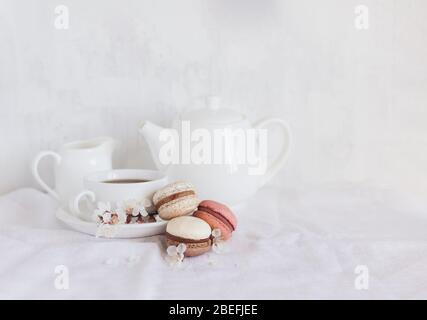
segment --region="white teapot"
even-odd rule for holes
[[[166,129],[147,121],[142,124],[140,131],[147,142],[153,159],[158,169],[166,173],[170,180],[185,180],[193,182],[201,199],[212,199],[231,205],[236,205],[251,196],[280,170],[285,163],[290,149],[291,139],[289,127],[283,120],[276,118],[264,119],[252,125],[244,115],[230,109],[216,108],[211,107],[192,111],[182,114],[174,120],[172,128]],[[278,125],[282,130],[284,141],[276,159],[267,164],[267,126]]]

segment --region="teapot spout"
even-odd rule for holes
[[[164,146],[168,136],[175,136],[167,134],[173,130],[164,128],[148,121],[144,121],[140,126],[139,131],[147,142],[153,160],[157,168],[161,171],[165,172],[170,164],[161,157],[162,146]],[[171,146],[175,145],[176,146],[175,142],[172,142]],[[171,155],[175,151],[171,150]]]

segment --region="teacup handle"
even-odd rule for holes
[[[71,205],[71,210],[74,214],[78,215],[82,215],[82,213],[80,209],[80,203],[83,198],[87,196],[88,196],[92,203],[93,201],[93,204],[96,200],[96,198],[95,193],[89,190],[84,190],[75,197],[73,201],[71,201],[70,207]]]
[[[278,172],[283,166],[287,160],[291,147],[292,140],[291,131],[288,125],[284,120],[277,118],[270,118],[259,121],[255,126],[256,129],[262,129],[267,127],[271,125],[278,125],[282,130],[285,140],[280,152],[276,159],[268,166],[266,172],[265,177],[262,184],[264,184],[269,181],[272,177],[278,173]]]
[[[58,193],[48,186],[41,178],[38,169],[39,163],[44,157],[49,156],[53,157],[58,165],[61,161],[61,157],[58,153],[51,151],[43,151],[39,153],[38,153],[32,163],[32,173],[35,179],[40,186],[50,195],[55,199],[59,201],[59,197]]]

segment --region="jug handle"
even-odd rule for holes
[[[38,153],[34,160],[33,159],[32,168],[32,173],[34,177],[37,182],[41,187],[44,190],[51,196],[55,199],[59,201],[59,196],[56,191],[55,191],[51,188],[41,179],[38,169],[39,163],[44,157],[49,156],[53,157],[57,165],[61,162],[61,157],[58,153],[51,151],[43,151],[39,153]]]
[[[272,125],[276,125],[280,127],[282,131],[285,140],[280,152],[275,160],[268,166],[262,182],[262,185],[269,181],[274,175],[276,175],[286,162],[288,158],[291,148],[292,140],[291,131],[288,125],[284,120],[277,118],[269,118],[260,121],[254,125],[255,129],[263,129]]]

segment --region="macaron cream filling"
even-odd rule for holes
[[[172,235],[172,234],[166,232],[166,237],[170,239],[171,240],[182,243],[202,243],[209,242],[210,238],[210,237],[203,239],[192,239],[184,238]]]
[[[157,210],[162,206],[167,203],[180,198],[192,195],[195,195],[195,192],[192,190],[186,190],[188,191],[183,191],[167,196],[164,198],[163,198],[156,203],[155,206]]]
[[[227,218],[211,209],[203,206],[199,206],[198,210],[201,211],[205,212],[213,216],[222,222],[229,227],[230,230],[234,231],[235,229],[233,225]]]

